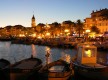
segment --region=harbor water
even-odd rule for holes
[[[48,59],[48,63],[55,61],[59,59],[63,59],[68,62],[70,63],[70,62],[73,56],[74,58],[75,54],[76,56],[77,50],[73,49],[65,48],[67,49],[63,48],[51,48],[47,46],[33,45],[34,44],[30,45],[16,44],[11,44],[11,42],[9,41],[4,41],[2,42],[1,40],[0,45],[0,58],[3,58],[8,60],[12,63],[10,64],[14,64],[14,63],[30,57],[32,56],[30,55],[32,55],[37,58],[41,59],[43,61],[43,65],[45,65],[46,61],[46,57],[45,56],[47,51],[49,51],[50,55]],[[108,51],[98,51],[98,55],[97,53],[98,59],[97,58],[98,62],[100,62],[104,64],[108,64]],[[83,77],[77,77],[75,78],[71,78],[71,80],[88,80]]]

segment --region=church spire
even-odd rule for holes
[[[31,25],[32,27],[36,27],[35,18],[34,14],[33,14],[32,18],[31,22],[32,20]]]
[[[35,19],[34,14],[33,15],[32,19]]]

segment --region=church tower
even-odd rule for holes
[[[35,19],[34,14],[31,21],[33,21],[31,23],[31,27],[36,27]]]

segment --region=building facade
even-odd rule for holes
[[[92,26],[97,26],[95,27],[99,28],[100,32],[103,33],[106,31],[108,31],[108,19],[103,19],[103,16],[100,16],[101,14],[107,10],[108,10],[108,9],[104,8],[106,9],[100,9],[99,11],[95,10],[97,11],[92,11],[91,16],[91,17],[85,19],[85,24],[84,22],[85,26],[86,29],[90,29]]]

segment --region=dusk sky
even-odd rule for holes
[[[68,20],[75,21],[79,19],[80,19],[82,22],[85,18],[90,17],[90,13],[91,13],[93,9],[94,11],[106,8],[108,8],[108,0],[0,0],[0,27],[3,27],[9,25],[18,25],[18,24],[22,25],[26,27],[31,27],[31,19],[34,13],[36,21],[37,25],[38,23],[42,23],[46,24],[46,23],[50,24],[54,22],[62,23],[64,21]]]

